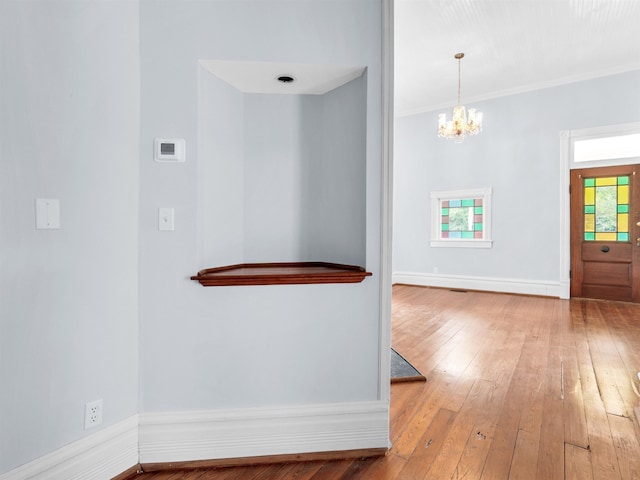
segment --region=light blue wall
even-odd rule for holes
[[[250,94],[245,99],[245,185],[244,189],[245,207],[244,223],[245,239],[244,258],[246,262],[295,261],[300,259],[303,247],[301,234],[302,214],[301,209],[302,187],[300,179],[305,159],[301,158],[300,146],[305,144],[305,134],[299,117],[305,116],[305,112],[314,111],[314,108],[305,108],[302,96]],[[234,206],[228,206],[232,211]]]
[[[560,215],[558,209],[560,194],[560,131],[640,121],[640,72],[637,71],[470,104],[485,114],[484,130],[479,136],[468,138],[460,145],[436,136],[438,111],[398,118],[395,125],[394,180],[394,231],[393,272],[433,273],[436,266],[440,274],[557,282],[560,278]],[[493,187],[493,249],[430,248],[430,191],[469,189]],[[449,115],[451,109],[442,109]]]
[[[100,429],[84,430],[84,403],[102,398],[104,402],[103,427],[113,424],[138,412],[138,206],[139,104],[138,5],[136,1],[0,1],[0,197],[0,474]],[[37,197],[60,199],[61,230],[35,230],[34,203]]]
[[[244,105],[245,95],[225,82],[219,79],[200,66],[198,72],[198,144],[196,148],[189,147],[189,162],[194,149],[200,159],[198,171],[198,185],[199,203],[208,207],[200,210],[199,223],[202,229],[200,236],[201,245],[199,249],[203,252],[203,262],[207,265],[230,265],[244,263],[244,194],[245,190],[244,173],[245,154],[244,143]],[[175,170],[181,169],[182,165],[167,166]]]
[[[84,403],[100,398],[104,399],[104,428],[139,412],[371,400],[378,398],[380,261],[381,81],[381,1],[254,1],[70,0],[0,1],[0,290],[0,474],[99,430],[84,430]],[[229,195],[204,194],[202,186],[219,172],[201,169],[201,152],[235,158],[245,154],[241,137],[224,128],[244,118],[223,118],[204,108],[220,100],[204,94],[198,58],[359,65],[367,67],[366,96],[356,101],[366,105],[366,120],[352,128],[357,136],[366,128],[365,154],[355,170],[343,174],[366,178],[355,191],[359,202],[352,232],[363,249],[356,253],[374,276],[357,285],[286,286],[206,289],[187,278],[208,265],[202,202],[215,197],[228,233],[215,244],[225,246],[224,260],[240,258],[244,232],[235,213],[244,211],[244,167],[233,165],[229,176],[212,181]],[[152,158],[153,137],[186,138],[187,162],[179,165],[158,164]],[[35,231],[34,200],[38,197],[61,199],[62,230]],[[175,207],[175,232],[158,232],[158,207]],[[207,127],[221,131],[227,143],[203,146],[199,139]],[[236,106],[245,100],[231,94],[226,100]]]
[[[145,412],[377,400],[379,372],[380,219],[382,31],[381,2],[368,0],[342,1],[141,1],[141,72],[142,84],[140,237],[141,241],[140,285],[141,319],[141,410]],[[335,179],[337,198],[326,202],[343,224],[345,212],[355,211],[346,258],[360,260],[373,275],[360,284],[205,288],[187,278],[202,268],[216,266],[207,262],[224,259],[226,254],[212,252],[203,232],[215,232],[215,225],[206,226],[209,216],[201,198],[213,195],[230,214],[221,222],[235,229],[224,242],[242,241],[245,261],[295,260],[295,256],[309,254],[302,247],[307,227],[300,219],[304,205],[286,205],[309,196],[306,183],[292,180],[310,178],[303,160],[311,150],[309,126],[272,125],[280,112],[287,123],[301,113],[313,126],[324,119],[313,112],[311,103],[324,102],[324,108],[337,115],[340,96],[322,99],[251,97],[242,98],[244,119],[232,118],[228,126],[213,114],[203,113],[199,98],[204,89],[198,59],[330,64],[367,67],[366,88],[354,104],[366,108],[366,117],[353,125],[344,125],[344,135],[362,138],[355,170],[340,170],[343,177]],[[245,158],[242,171],[234,165],[229,187],[219,178],[213,186],[227,192],[243,178],[242,194],[218,195],[200,181],[200,171],[213,172],[200,155],[217,155],[222,149]],[[155,164],[149,152],[154,136],[185,138],[188,152],[185,165]],[[157,232],[157,209],[161,206],[175,207],[175,232]],[[199,122],[211,124],[214,136],[230,135],[231,148],[208,145],[200,152],[196,146],[208,143],[197,136],[210,133]],[[349,198],[343,183],[357,177],[356,196]],[[244,124],[242,152],[238,144],[238,121]],[[246,223],[240,228],[233,218],[242,216]],[[208,84],[209,95],[223,87]],[[328,250],[343,248],[332,243]],[[339,236],[334,224],[330,231]],[[238,258],[237,250],[228,258]],[[213,240],[220,249],[224,243]]]
[[[363,76],[324,95],[322,99],[322,116],[319,130],[322,134],[318,157],[309,162],[305,178],[305,194],[310,208],[305,218],[308,224],[310,260],[317,260],[365,266],[366,226],[366,215],[367,163],[366,159],[367,111],[367,72]]]

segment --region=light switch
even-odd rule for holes
[[[36,229],[61,229],[60,214],[60,205],[58,199],[48,199],[36,198],[35,208],[36,220]]]
[[[158,209],[158,227],[160,231],[174,231],[174,208],[162,207]]]

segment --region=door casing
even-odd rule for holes
[[[578,140],[609,136],[614,136],[635,133],[640,133],[640,122],[629,123],[574,130],[566,130],[559,133],[560,160],[559,165],[559,211],[560,215],[559,236],[560,247],[559,272],[559,297],[563,299],[570,299],[570,291],[571,250],[570,221],[570,170],[578,168],[584,168],[590,166],[602,166],[640,163],[640,158],[612,159],[607,161],[589,162],[589,165],[576,165],[573,161],[573,143]]]

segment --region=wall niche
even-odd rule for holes
[[[354,269],[364,274],[366,226],[366,67],[203,60],[199,63],[198,114],[198,148],[199,202],[203,240],[203,258],[208,270],[203,270],[191,279],[202,281],[207,274],[238,276],[241,267],[246,278],[251,267],[256,275],[273,270],[275,264],[287,269],[304,268],[306,272],[326,273],[326,280],[261,282],[248,284],[281,283],[335,283],[335,269],[344,267],[353,283]]]

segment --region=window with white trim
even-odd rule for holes
[[[491,203],[492,189],[488,187],[479,189],[431,192],[431,247],[492,248],[491,227]]]

